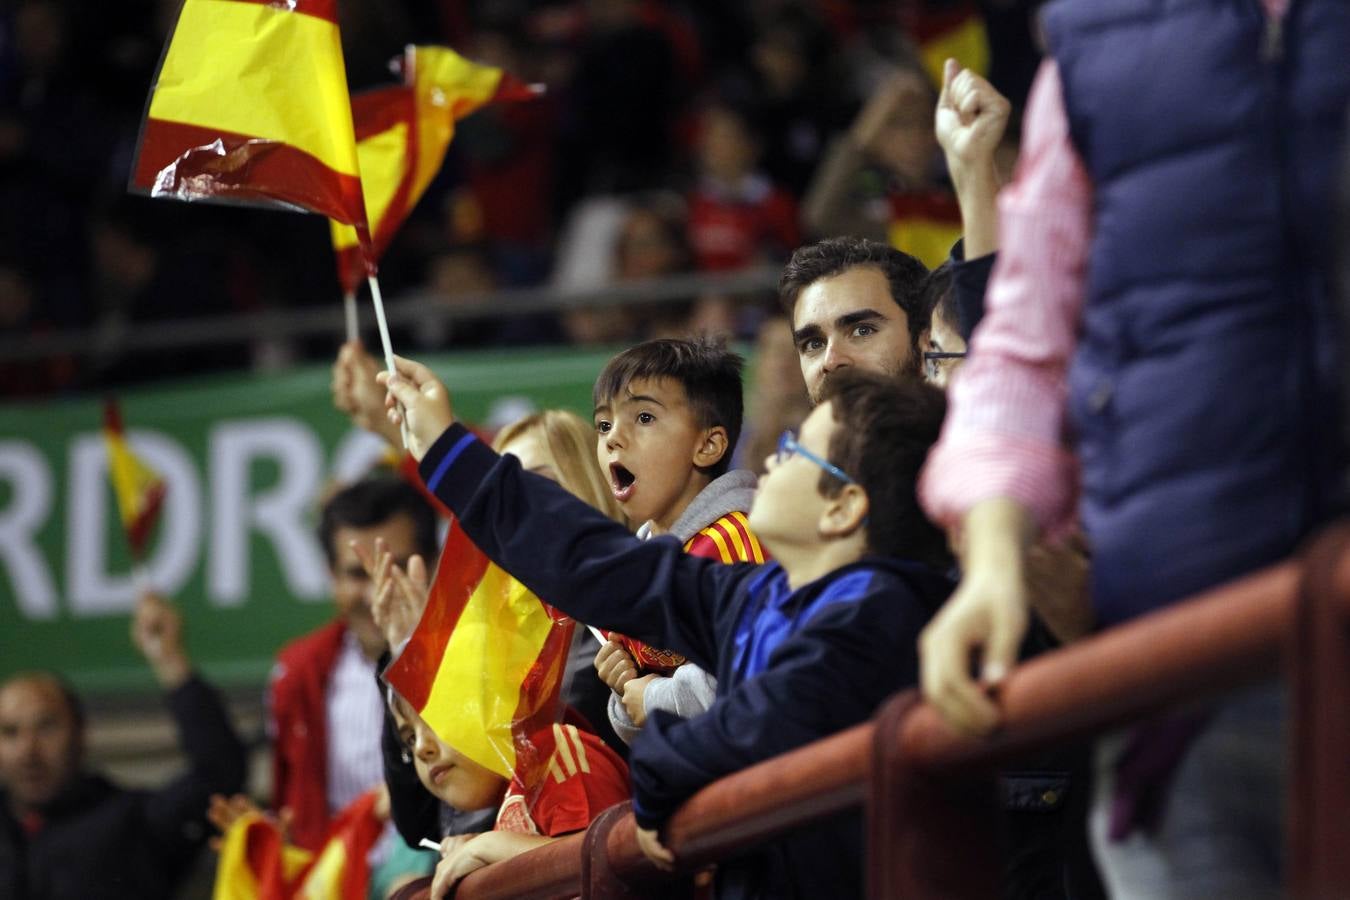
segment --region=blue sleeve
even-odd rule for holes
[[[454,512],[458,526],[487,556],[547,602],[584,623],[619,632],[679,652],[708,670],[717,670],[719,616],[730,615],[729,604],[737,582],[757,567],[731,566],[686,555],[673,537],[641,541],[618,524],[548,479],[521,470],[515,457],[501,457],[456,423],[439,438],[421,462],[420,472],[428,488]]]
[[[917,638],[929,614],[923,603],[896,580],[884,580],[854,602],[834,604],[818,611],[802,628],[775,649],[764,672],[727,690],[705,714],[685,721],[660,710],[651,716],[632,748],[630,770],[634,788],[634,813],[640,827],[658,828],[684,800],[712,781],[867,720],[885,697],[918,681]]]

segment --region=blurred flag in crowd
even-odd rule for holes
[[[386,671],[385,678],[444,742],[481,765],[522,786],[541,786],[540,770],[547,765],[554,749],[533,739],[542,732],[548,734],[558,711],[558,697],[574,622],[536,598],[527,588],[489,560],[456,526],[451,526],[423,616],[404,649]]]
[[[222,839],[212,900],[366,900],[370,874],[368,855],[383,831],[383,823],[375,811],[379,788],[363,793],[336,817],[324,844],[316,854],[289,844],[275,821],[255,812],[242,816],[228,828]]]
[[[288,0],[284,4],[253,0],[184,0],[152,88],[128,187],[134,192],[185,200],[215,200],[315,212],[357,227],[369,242],[335,0]]]
[[[105,402],[104,419],[104,437],[108,452],[110,478],[114,491],[121,521],[130,546],[133,560],[138,562],[143,559],[149,536],[161,510],[166,488],[161,476],[134,454],[127,443],[119,408],[115,400],[110,398]]]
[[[362,92],[351,99],[360,172],[373,245],[373,259],[378,260],[439,171],[455,130],[455,123],[492,101],[530,99],[541,90],[527,85],[498,68],[476,64],[445,47],[408,45],[402,60],[403,85]],[[355,293],[366,274],[355,229],[336,220],[331,227],[340,281],[345,294]]]
[[[959,205],[954,197],[946,190],[929,190],[916,193],[893,194],[889,197],[890,215],[887,231],[889,244],[893,247],[917,258],[931,269],[938,266],[947,259],[954,244],[963,234]]]
[[[942,86],[944,65],[947,58],[955,58],[963,67],[983,76],[988,76],[991,55],[986,27],[977,5],[969,0],[949,0],[925,5],[917,11],[912,9],[905,18],[907,29],[915,37],[923,66],[935,86]]]

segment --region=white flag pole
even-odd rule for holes
[[[347,342],[354,342],[359,340],[359,318],[356,295],[354,291],[345,291],[343,299]]]
[[[372,274],[368,278],[383,351],[387,368],[392,377],[397,372],[380,289],[376,276]],[[410,439],[406,419],[401,417],[401,437],[405,449],[409,449]]]

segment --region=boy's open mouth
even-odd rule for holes
[[[636,476],[620,463],[610,463],[611,486],[614,496],[620,503],[624,503],[631,497],[635,487]]]

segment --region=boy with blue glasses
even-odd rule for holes
[[[920,512],[914,492],[918,471],[940,429],[945,403],[940,392],[914,379],[849,372],[830,379],[822,401],[803,423],[799,438],[786,437],[759,484],[749,522],[776,561],[762,565],[724,565],[684,554],[677,540],[658,538],[643,542],[548,481],[523,472],[510,457],[499,457],[454,420],[446,390],[423,365],[398,359],[398,376],[388,381],[392,421],[406,420],[426,486],[453,510],[466,533],[484,552],[537,593],[577,618],[677,650],[718,675],[717,697],[710,711],[687,720],[657,711],[632,747],[633,806],[643,850],[660,865],[674,861],[659,839],[660,827],[683,801],[713,780],[868,719],[883,699],[917,679],[917,635],[950,590],[946,539]],[[862,897],[862,814],[854,811],[796,831],[718,867],[718,897]]]

